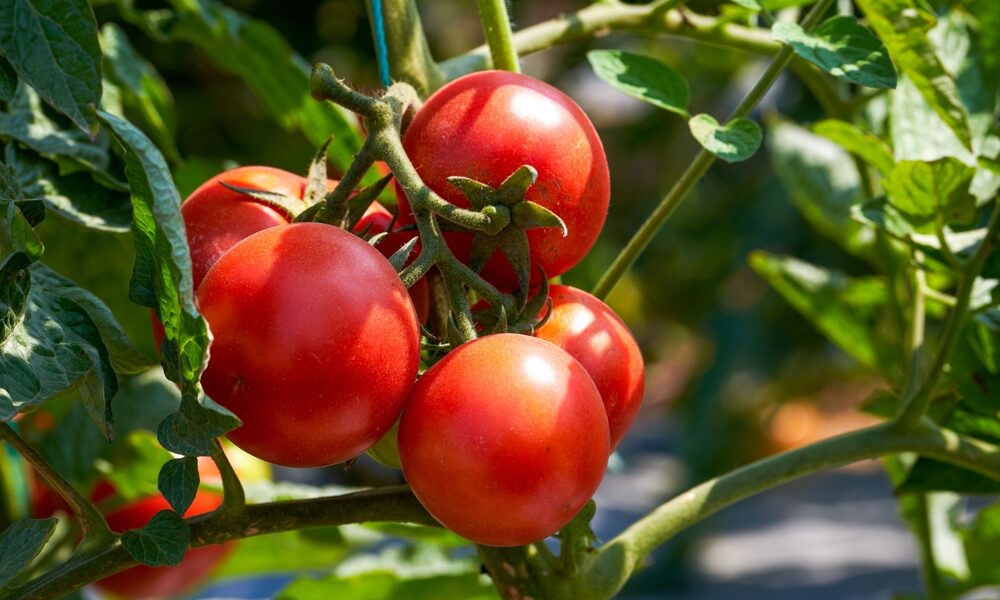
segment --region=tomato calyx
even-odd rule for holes
[[[221,181],[218,184],[232,191],[236,192],[278,211],[293,219],[301,213],[304,205],[302,201],[284,193],[237,186]]]
[[[537,181],[538,171],[530,165],[522,165],[495,188],[470,178],[457,176],[448,177],[448,181],[467,197],[472,207],[488,217],[494,227],[489,231],[474,231],[469,266],[478,273],[498,249],[508,260],[513,268],[521,291],[529,290],[531,267],[527,229],[541,227],[559,227],[565,237],[569,232],[562,219],[550,210],[534,202],[524,199],[528,189]],[[522,306],[528,294],[522,293]]]

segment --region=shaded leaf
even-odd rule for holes
[[[90,135],[96,135],[98,128],[96,112],[101,96],[101,77],[100,50],[97,38],[97,26],[93,11],[86,0],[5,0],[0,6],[0,53],[23,81],[32,86],[49,105],[66,115],[79,127]]]
[[[54,518],[46,519],[26,519],[15,521],[0,534],[0,590],[4,587],[29,565],[42,549],[54,530],[58,520]]]
[[[832,75],[851,82],[874,88],[895,88],[897,83],[896,73],[883,43],[869,30],[863,26],[853,16],[835,16],[823,22],[810,33],[806,33],[797,23],[779,20],[772,28],[772,35],[776,40],[789,44],[797,54]]]
[[[163,496],[177,513],[183,515],[189,508],[195,497],[200,481],[197,458],[188,456],[171,460],[163,464],[158,477],[158,489]]]
[[[170,415],[161,422],[157,429],[157,436],[162,446],[173,452],[190,456],[209,456],[214,448],[214,439],[223,435],[240,425],[240,420],[230,411],[201,394],[197,400],[185,394],[182,398],[180,410]]]
[[[827,119],[814,124],[812,129],[815,133],[836,143],[852,154],[856,155],[879,170],[883,176],[887,177],[892,173],[895,163],[891,148],[883,141],[872,134],[863,131],[853,124],[834,119]]]
[[[690,131],[694,137],[705,149],[726,162],[740,162],[748,159],[759,149],[762,139],[762,132],[760,126],[750,119],[739,118],[721,127],[713,116],[706,114],[700,114],[690,118],[688,123]]]
[[[975,202],[968,189],[976,170],[951,157],[931,162],[913,161],[900,161],[886,183],[886,191],[890,203],[918,226],[929,221],[939,220],[944,223],[964,222],[970,219],[975,208]]]
[[[618,50],[595,50],[588,52],[587,57],[596,75],[616,89],[625,94],[682,116],[688,118],[687,106],[690,100],[690,93],[687,81],[671,67],[654,58]]]
[[[150,566],[173,566],[178,564],[183,558],[190,540],[190,528],[176,512],[165,510],[154,515],[144,528],[125,532],[121,538],[122,547],[138,562]]]
[[[17,76],[9,62],[0,55],[0,102],[9,102],[14,96],[18,81]]]

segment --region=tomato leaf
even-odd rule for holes
[[[909,78],[926,102],[951,130],[965,148],[972,149],[972,138],[967,111],[962,102],[955,79],[946,69],[936,54],[927,34],[928,30],[934,25],[935,18],[912,0],[858,0],[858,4],[867,16],[870,25],[884,42],[900,70]]]
[[[14,96],[18,80],[17,75],[13,68],[7,60],[0,56],[0,102],[9,102]]]
[[[879,365],[883,351],[874,324],[875,310],[886,302],[888,292],[884,280],[874,277],[851,278],[790,257],[784,257],[762,252],[756,252],[750,256],[750,266],[831,341],[862,364],[873,367]]]
[[[892,172],[895,166],[892,150],[886,143],[874,135],[863,131],[855,125],[835,119],[827,119],[814,124],[812,128],[813,132],[836,143],[850,153],[859,157],[871,165],[877,168],[884,177],[888,177]]]
[[[22,252],[17,252],[6,257],[0,267],[0,310],[2,314],[0,318],[0,344],[4,343],[12,334],[17,326],[22,322],[27,304],[28,294],[30,287],[30,274],[27,268],[30,264],[30,259],[28,255]]]
[[[60,175],[57,165],[13,144],[8,144],[5,153],[5,160],[14,171],[22,188],[24,197],[41,199],[45,206],[65,219],[86,227],[103,231],[122,232],[128,231],[131,219],[131,208],[127,194],[117,192],[99,184],[88,174],[83,172]]]
[[[186,394],[182,396],[180,410],[166,417],[157,428],[157,435],[161,444],[170,451],[190,456],[209,456],[212,452],[214,439],[239,426],[241,422],[235,415],[203,394],[196,399]]]
[[[16,521],[6,528],[0,535],[0,588],[3,588],[25,569],[40,552],[54,531],[58,520],[54,518],[46,519],[24,519]]]
[[[103,54],[103,66],[105,75],[121,92],[124,107],[133,118],[138,118],[146,131],[172,164],[180,161],[180,154],[174,142],[176,123],[173,98],[168,87],[152,65],[134,50],[123,30],[115,24],[107,23],[102,27],[99,38]]]
[[[706,150],[722,160],[732,163],[746,160],[755,154],[761,145],[762,133],[760,126],[750,119],[740,118],[721,126],[715,118],[707,114],[701,114],[691,117],[688,123],[692,135]]]
[[[994,585],[1000,582],[1000,563],[995,559],[1000,553],[1000,503],[995,503],[980,510],[973,521],[960,530],[972,580],[972,585]]]
[[[622,93],[688,118],[687,106],[690,100],[690,93],[687,81],[671,67],[656,59],[619,50],[596,50],[588,52],[587,57],[596,75]]]
[[[178,564],[183,558],[190,540],[190,528],[176,512],[166,510],[159,512],[141,529],[124,532],[121,538],[122,547],[137,561],[147,566],[173,566]]]
[[[44,246],[35,234],[30,217],[23,212],[27,209],[30,213],[31,205],[23,201],[17,202],[24,195],[11,168],[0,163],[0,257],[16,252],[24,252],[32,261],[37,259],[44,253]]]
[[[806,33],[799,24],[787,21],[778,21],[772,28],[773,39],[790,45],[797,54],[830,74],[847,81],[874,88],[895,88],[897,83],[896,73],[883,43],[869,30],[863,26],[852,16],[835,16],[823,22],[810,33]]]
[[[67,116],[88,135],[95,136],[98,130],[96,112],[101,96],[101,69],[96,20],[92,9],[86,0],[5,0],[0,6],[0,53],[10,64],[21,80],[32,86],[47,103]]]
[[[902,161],[895,168],[885,184],[889,202],[917,227],[939,219],[945,223],[966,222],[971,218],[975,208],[975,200],[969,192],[969,186],[976,170],[951,157],[931,162],[913,161]]]
[[[189,456],[171,460],[162,465],[158,478],[158,487],[160,492],[178,514],[183,515],[190,506],[195,497],[200,481],[198,469],[198,458]]]

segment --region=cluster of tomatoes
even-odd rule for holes
[[[210,360],[201,380],[206,394],[235,413],[244,423],[228,437],[248,453],[273,463],[299,467],[327,465],[352,459],[398,430],[398,456],[404,476],[421,504],[443,525],[477,543],[507,547],[533,542],[555,533],[570,520],[597,490],[609,456],[637,415],[643,391],[644,373],[640,351],[625,325],[603,302],[583,291],[564,285],[551,285],[548,318],[530,335],[498,333],[461,344],[421,373],[421,324],[428,315],[426,287],[405,288],[387,258],[400,244],[371,245],[360,236],[385,231],[393,221],[389,212],[374,202],[353,233],[324,223],[292,223],[293,215],[220,184],[268,191],[305,202],[307,179],[270,167],[243,167],[220,174],[199,187],[182,205],[198,305],[213,332]],[[527,230],[533,272],[557,277],[581,260],[593,245],[605,220],[611,186],[604,151],[591,122],[573,101],[550,85],[520,74],[492,71],[467,75],[439,89],[419,110],[403,135],[404,148],[424,182],[447,201],[466,209],[471,203],[447,178],[456,174],[495,187],[522,165],[532,165],[539,175],[524,197],[560,216],[569,231],[544,227]],[[499,249],[479,273],[502,292],[515,291],[518,277]],[[473,243],[472,233],[448,232],[445,239],[458,260],[468,260]],[[404,228],[415,221],[405,195],[399,194],[395,225]]]

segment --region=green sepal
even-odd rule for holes
[[[327,138],[323,144],[317,151],[310,164],[307,177],[307,183],[303,196],[303,200],[307,206],[311,206],[320,202],[325,198],[327,191],[327,152],[333,138],[332,136]]]
[[[250,188],[246,188],[232,185],[225,182],[218,182],[224,187],[230,190],[247,196],[294,219],[302,212],[303,208],[302,202],[298,199],[282,193]]]

